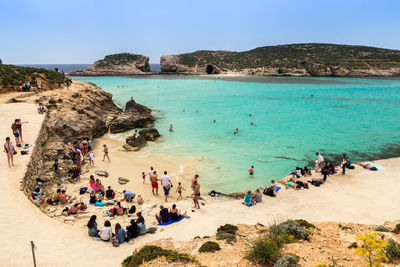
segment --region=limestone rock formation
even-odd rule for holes
[[[400,50],[394,50],[362,46],[327,44],[310,43],[312,44],[297,44],[260,47],[249,51],[240,52],[222,51],[211,51],[201,50],[190,53],[175,55],[168,55],[161,57],[160,61],[162,73],[191,74],[228,74],[249,75],[282,76],[395,76],[400,76]]]
[[[138,150],[147,144],[147,141],[155,141],[160,135],[157,129],[153,128],[147,128],[139,131],[139,135],[137,136],[132,135],[126,139],[126,145],[124,145],[124,148],[128,151],[136,151]]]
[[[149,57],[146,56],[128,53],[123,53],[119,54],[107,55],[104,59],[96,61],[94,64],[82,71],[69,73],[74,76],[103,76],[107,75],[118,76],[128,75],[145,74],[150,72]]]
[[[155,120],[151,113],[150,109],[144,106],[137,103],[132,99],[126,103],[125,111],[121,114],[111,123],[110,128],[110,133],[118,133],[126,131],[132,129],[140,127],[146,127],[151,125]]]
[[[155,141],[160,135],[157,129],[155,128],[147,128],[139,131],[139,136],[144,136],[145,140],[148,141]]]

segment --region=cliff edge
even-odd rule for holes
[[[160,60],[162,73],[190,74],[225,74],[279,76],[337,76],[341,77],[372,76],[400,76],[400,50],[395,50],[363,46],[327,44],[308,43],[310,44],[297,44],[260,47],[252,50],[242,52],[198,50],[192,53],[162,56]]]
[[[119,54],[107,55],[104,59],[96,61],[94,64],[82,71],[69,73],[70,75],[77,76],[101,76],[105,75],[110,76],[117,76],[130,75],[145,74],[150,72],[149,57],[146,56],[128,53],[121,53]]]

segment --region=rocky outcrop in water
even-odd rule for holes
[[[122,53],[120,54],[107,55],[104,59],[96,61],[93,65],[82,71],[74,72],[70,73],[70,75],[75,76],[121,76],[128,75],[147,74],[150,72],[149,57],[146,56],[128,53]]]
[[[160,135],[157,129],[153,128],[146,128],[148,129],[144,129],[140,130],[138,136],[133,135],[129,137],[126,139],[126,143],[124,146],[125,150],[130,151],[135,151],[139,150],[147,144],[147,141],[155,141]]]
[[[118,115],[118,117],[113,120],[110,126],[110,133],[118,133],[126,131],[132,129],[142,127],[147,127],[151,126],[155,119],[152,115],[150,109],[144,106],[137,103],[132,99],[126,103],[126,107],[123,113]]]
[[[260,47],[249,51],[240,52],[222,51],[210,51],[202,50],[191,53],[176,55],[169,55],[161,57],[161,69],[163,73],[189,74],[230,74],[243,75],[276,76],[355,76],[400,76],[400,50],[394,50],[362,46],[327,44],[295,44],[291,45],[284,45]]]

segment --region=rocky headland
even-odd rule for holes
[[[202,50],[184,54],[163,56],[160,61],[162,73],[189,74],[218,74],[270,76],[310,76],[319,77],[326,76],[349,77],[382,76],[400,76],[400,51],[387,49],[363,46],[309,43],[311,44],[300,44],[269,46],[260,47],[252,50],[242,52],[220,51],[212,51]]]
[[[94,64],[82,71],[74,72],[70,73],[70,75],[77,76],[119,76],[132,75],[149,74],[150,72],[149,57],[146,56],[128,53],[121,53],[119,54],[107,55],[101,60],[96,61]]]

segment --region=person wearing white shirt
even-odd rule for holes
[[[161,178],[161,183],[162,183],[165,195],[165,202],[168,202],[168,198],[170,189],[172,186],[172,184],[170,178],[167,174],[167,171],[164,171],[164,175]]]
[[[318,172],[319,168],[322,168],[324,165],[324,159],[322,155],[318,152],[316,152],[317,157],[318,155],[318,160],[316,162],[315,172]]]

